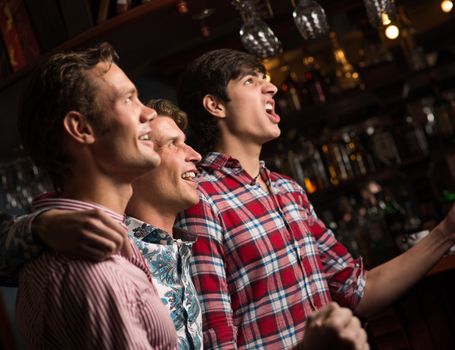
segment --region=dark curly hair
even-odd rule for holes
[[[253,56],[244,52],[228,49],[218,49],[206,53],[196,59],[186,67],[180,79],[177,90],[177,97],[179,106],[188,113],[189,121],[188,143],[190,144],[202,154],[213,151],[216,141],[219,137],[219,132],[217,124],[217,119],[210,114],[204,107],[202,103],[204,97],[208,94],[220,99],[225,102],[230,102],[226,90],[229,81],[236,79],[244,72],[250,70],[265,73],[265,68],[259,60]]]
[[[19,108],[18,127],[23,146],[37,166],[41,167],[49,174],[54,186],[57,190],[61,188],[63,179],[70,173],[70,159],[63,149],[61,141],[64,116],[71,111],[77,111],[84,115],[95,127],[103,125],[101,120],[102,111],[96,100],[96,93],[98,89],[85,72],[95,67],[98,63],[105,62],[110,65],[118,60],[118,55],[109,43],[103,43],[91,48],[75,52],[58,53],[52,56],[35,70],[21,100]]]

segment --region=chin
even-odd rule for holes
[[[158,157],[152,157],[148,160],[150,161],[150,166],[151,168],[155,168],[160,165],[161,161],[162,160]]]

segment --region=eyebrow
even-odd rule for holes
[[[123,88],[125,89],[120,89],[116,95],[116,98],[121,98],[126,95],[131,94],[136,94],[134,95],[138,96],[138,91],[136,87],[134,85],[133,87]]]
[[[246,76],[250,75],[255,76],[259,74],[262,75],[264,74],[259,70],[255,69],[249,69],[247,70],[242,70],[239,75],[237,79],[239,79],[239,80],[245,77]]]

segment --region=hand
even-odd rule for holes
[[[113,254],[119,252],[127,258],[131,256],[132,252],[126,229],[101,210],[68,211],[52,209],[41,214],[32,222],[32,232],[39,238],[49,247],[58,252],[68,256],[88,259],[96,261],[101,261],[109,257]]]
[[[304,339],[300,350],[369,350],[369,346],[367,342],[367,335],[365,331],[361,326],[359,319],[352,314],[351,310],[341,307],[336,303],[331,303],[326,305],[309,316],[307,322]]]

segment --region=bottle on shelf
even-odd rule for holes
[[[325,189],[329,186],[329,182],[321,155],[319,151],[315,146],[311,140],[306,140],[300,136],[298,142],[300,150],[300,155],[301,167],[303,171],[303,184],[309,194],[313,193],[319,190]]]
[[[357,88],[362,88],[362,83],[359,74],[348,60],[343,49],[340,44],[336,33],[332,31],[329,35],[331,42],[334,56],[336,63],[335,73],[338,85],[341,91],[344,91]]]
[[[455,133],[455,112],[450,101],[443,94],[437,84],[433,81],[432,86],[433,111],[436,131],[438,138],[440,138],[439,142],[444,145],[451,144],[455,141],[454,139]]]
[[[417,122],[409,112],[409,108],[403,108],[403,109],[398,116],[397,122],[394,126],[394,133],[397,147],[400,158],[403,162],[407,159],[412,159],[426,156],[429,152],[429,146],[423,128]]]
[[[359,235],[364,237],[367,236],[370,242],[370,256],[371,258],[369,267],[373,267],[386,261],[399,254],[399,251],[386,220],[385,207],[384,202],[380,199],[382,194],[383,189],[381,185],[375,181],[371,181],[360,189],[360,197],[358,210],[359,220]]]
[[[333,186],[338,186],[342,182],[346,181],[353,178],[353,173],[352,168],[349,162],[349,158],[343,146],[336,142],[332,141],[330,142],[325,142],[321,147],[322,153],[324,157],[325,162],[328,173],[329,181]]]
[[[304,72],[304,78],[306,85],[308,88],[311,99],[314,104],[321,104],[326,102],[328,97],[328,89],[326,79],[322,73],[319,65],[315,58],[311,54],[306,53],[303,58]]]
[[[301,111],[306,105],[310,104],[309,93],[308,89],[297,79],[297,76],[288,64],[283,64],[280,69],[284,77],[284,79],[279,86],[279,90],[276,96],[276,101],[281,113],[289,114]]]
[[[372,155],[368,153],[368,152],[362,144],[358,136],[352,131],[347,132],[343,133],[343,139],[348,156],[352,169],[354,177],[358,177],[363,176],[370,172],[375,170],[375,168]]]
[[[400,27],[400,44],[407,62],[409,66],[412,70],[419,70],[423,69],[427,67],[427,63],[424,50],[421,46],[418,46],[414,38],[415,30],[409,18],[406,14],[403,6],[398,7],[398,23]]]
[[[374,126],[370,126],[367,128],[367,132],[369,135],[370,144],[373,155],[376,163],[378,167],[389,167],[400,163],[401,159],[396,145],[395,139],[390,129],[387,125],[378,125]]]
[[[369,244],[364,244],[357,240],[358,222],[358,218],[356,214],[356,202],[352,197],[343,195],[338,197],[337,196],[335,208],[330,210],[329,209],[322,211],[321,216],[325,224],[333,231],[336,236],[337,240],[345,246],[354,258],[361,256],[365,259],[368,259],[368,251]]]

